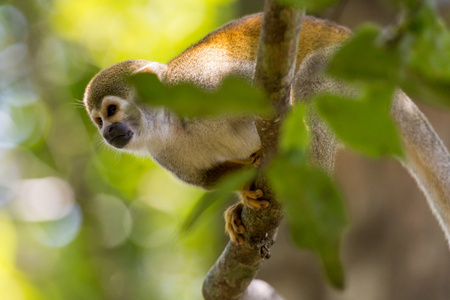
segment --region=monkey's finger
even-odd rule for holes
[[[242,224],[240,217],[241,217],[241,212],[243,207],[243,203],[238,203],[226,209],[225,216],[225,222],[226,220],[225,229],[226,233],[229,235],[230,239],[233,243],[240,244],[244,243],[243,237],[240,235],[245,232],[245,228]]]
[[[260,166],[261,162],[262,153],[262,149],[260,149],[253,153],[252,153],[250,157],[253,161],[252,163],[254,167],[258,168]]]
[[[263,195],[263,191],[259,189],[255,190],[255,191],[247,189],[245,189],[241,191],[241,194],[242,198],[244,205],[245,205],[253,209],[257,210],[268,207],[269,203],[267,200],[260,199]]]
[[[233,229],[233,230],[240,234],[244,233],[245,231],[245,227],[244,227],[240,218],[240,215],[232,215],[231,220],[231,225]]]
[[[240,193],[246,198],[255,199],[261,198],[263,195],[263,191],[260,189],[255,190],[257,191],[249,190],[244,190]]]
[[[249,207],[253,209],[258,210],[262,208],[266,208],[268,207],[270,203],[266,200],[253,199],[249,198],[244,198],[243,201],[244,204]]]
[[[234,243],[239,244],[243,244],[244,242],[244,240],[242,236],[241,235],[237,235],[235,238]]]

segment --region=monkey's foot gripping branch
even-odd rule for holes
[[[270,203],[266,200],[260,199],[263,195],[262,190],[258,189],[254,191],[246,189],[240,192],[242,201],[231,206],[225,211],[225,220],[226,222],[225,229],[229,236],[231,241],[236,244],[242,244],[244,241],[242,235],[245,231],[245,228],[241,220],[241,213],[244,205],[252,209],[257,210],[268,207]]]
[[[268,207],[269,203],[267,200],[260,199],[263,195],[263,191],[260,189],[255,190],[255,191],[247,189],[240,191],[240,192],[243,204],[253,209],[257,210]]]

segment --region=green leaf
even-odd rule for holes
[[[189,231],[206,210],[213,207],[220,207],[233,197],[233,193],[243,188],[256,174],[256,168],[248,168],[233,173],[226,176],[218,182],[214,191],[205,194],[201,197],[198,200],[194,205],[180,227],[180,235],[188,231]]]
[[[367,81],[372,82],[377,81],[394,83],[398,82],[401,62],[399,52],[395,47],[389,48],[383,43],[380,37],[380,28],[370,24],[365,24],[359,28],[351,40],[341,47],[332,59],[328,67],[328,72],[330,75],[356,82]]]
[[[323,262],[328,279],[337,287],[344,287],[344,277],[339,255],[340,238],[347,223],[347,219],[343,206],[342,197],[331,180],[325,172],[308,166],[303,162],[299,162],[295,148],[287,153],[281,154],[272,162],[268,169],[267,174],[277,195],[282,199],[285,207],[285,212],[292,236],[296,244],[301,247],[312,250],[320,256]]]
[[[306,113],[306,109],[304,105],[298,103],[290,110],[284,120],[280,130],[280,138],[279,147],[281,151],[288,151],[292,149],[298,149],[302,151],[305,151],[308,145],[308,135],[307,130],[305,124]]]
[[[442,105],[449,107],[450,105],[450,80],[442,80],[444,79],[426,77],[423,73],[414,70],[410,70],[404,81],[402,81],[401,86],[404,91],[409,95],[416,98],[419,98],[427,102],[435,104]],[[448,66],[450,67],[450,63]]]
[[[285,5],[292,6],[293,6],[306,9],[308,11],[316,11],[321,10],[330,6],[337,2],[337,0],[313,0],[315,1],[309,0],[279,0],[276,2],[279,2]]]
[[[140,97],[145,102],[154,106],[163,106],[168,108],[180,116],[189,117],[195,117],[210,116],[234,113],[267,115],[272,112],[272,107],[268,98],[263,91],[252,86],[247,82],[242,79],[236,78],[226,78],[218,90],[211,92],[203,90],[191,84],[183,83],[173,86],[163,85],[155,75],[146,73],[133,75],[130,79],[135,86]]]
[[[407,24],[406,28],[399,46],[401,50],[405,65],[402,75],[401,86],[405,91],[411,95],[419,97],[427,101],[450,106],[450,33],[434,10],[428,6],[424,6],[414,14]]]
[[[267,175],[271,181],[277,195],[279,195],[285,205],[286,214],[293,238],[297,245],[312,250],[321,257],[328,279],[337,287],[343,287],[344,279],[342,268],[339,258],[339,242],[341,233],[347,222],[343,208],[341,197],[330,178],[322,171],[307,166],[307,155],[309,143],[309,137],[305,121],[307,112],[304,105],[296,104],[286,117],[280,130],[279,154],[268,168]]]
[[[366,93],[362,99],[351,99],[333,95],[322,95],[315,99],[317,110],[326,121],[341,140],[350,146],[370,156],[377,157],[387,155],[402,156],[402,148],[398,132],[396,126],[390,116],[389,112],[394,90],[393,87],[376,85],[367,88]]]

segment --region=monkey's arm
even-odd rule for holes
[[[398,92],[393,103],[391,113],[399,128],[404,143],[406,159],[402,162],[411,174],[416,180],[419,186],[425,194],[432,211],[438,220],[450,245],[450,156],[446,148],[426,118],[404,92]]]
[[[260,199],[263,195],[262,190],[253,190],[249,187],[242,187],[240,190],[240,195],[241,201],[229,207],[224,214],[226,224],[225,225],[225,230],[232,242],[239,244],[244,242],[242,235],[245,231],[245,228],[242,224],[240,217],[241,212],[244,205],[251,207],[253,209],[258,209],[267,207],[269,204],[268,200]],[[242,161],[226,161],[216,165],[214,167],[210,168],[203,172],[201,179],[203,187],[208,188],[213,188],[216,183],[225,176],[247,167],[258,167],[261,159],[261,150],[258,150],[250,156],[248,160]]]

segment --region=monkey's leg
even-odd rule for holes
[[[309,163],[314,166],[323,169],[331,174],[334,168],[334,164],[337,145],[336,140],[326,124],[320,118],[314,108],[311,101],[316,94],[326,92],[339,95],[343,94],[347,95],[352,92],[342,83],[326,77],[323,75],[323,71],[327,64],[330,55],[334,52],[335,48],[331,48],[315,52],[307,57],[301,64],[296,74],[293,84],[293,94],[294,102],[301,102],[306,104],[308,111],[308,129],[311,135],[309,154]]]
[[[245,187],[240,190],[241,201],[229,207],[224,213],[226,224],[225,231],[229,234],[231,242],[239,244],[243,243],[242,233],[246,232],[241,220],[241,212],[244,205],[256,210],[267,207],[270,203],[266,200],[260,199],[263,195],[262,190],[254,190]],[[220,178],[233,171],[243,168],[252,166],[256,167],[260,166],[262,150],[260,149],[250,155],[247,160],[229,161],[224,162],[207,171],[205,174],[205,180],[215,183],[220,180]]]
[[[320,120],[316,112],[310,111],[309,122],[311,130],[311,143],[309,151],[309,162],[312,166],[317,167],[326,171],[330,176],[333,172],[335,163],[335,159],[337,148],[337,143],[335,138],[329,129],[324,122]]]

